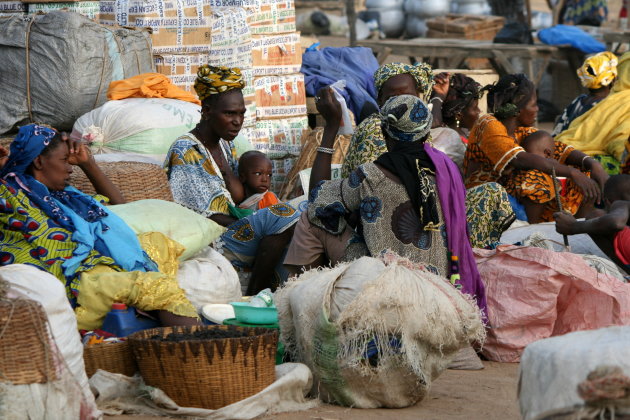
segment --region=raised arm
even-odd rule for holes
[[[102,171],[94,159],[88,148],[85,144],[74,142],[69,140],[69,147],[70,153],[68,161],[73,165],[79,166],[88,178],[94,187],[96,192],[109,198],[111,204],[122,204],[127,203],[120,191]]]
[[[430,103],[432,106],[432,115],[433,119],[432,128],[443,126],[442,109],[443,102],[446,98],[450,84],[450,73],[440,73],[435,76],[435,84],[431,96]]]
[[[336,136],[340,126],[341,116],[341,106],[328,86],[318,91],[317,109],[326,122],[320,147],[329,149],[333,149]],[[312,169],[309,184],[310,190],[323,180],[329,180],[331,175],[332,154],[318,151],[315,158]]]

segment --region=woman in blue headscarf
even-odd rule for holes
[[[124,302],[143,310],[159,310],[164,323],[183,323],[195,321],[196,313],[173,277],[159,273],[157,265],[143,250],[133,231],[119,218],[94,199],[67,184],[74,165],[79,166],[93,183],[97,192],[110,197],[112,204],[124,203],[124,199],[118,190],[101,171],[84,145],[65,142],[59,133],[50,128],[34,124],[22,127],[11,145],[9,157],[0,170],[0,265],[27,264],[52,274],[65,284],[70,301],[76,307],[80,328],[92,329],[97,327],[114,300]],[[106,288],[101,288],[94,272],[109,274]],[[87,275],[86,285],[81,284]]]

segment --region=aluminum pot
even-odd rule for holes
[[[404,0],[366,0],[365,6],[368,10],[375,9],[402,9]]]
[[[425,37],[428,29],[426,24],[426,20],[422,18],[412,15],[408,15],[405,26],[406,30],[406,37],[411,38]]]
[[[404,8],[405,12],[420,17],[430,17],[441,16],[449,12],[450,8],[449,0],[405,0]]]
[[[380,18],[380,28],[387,38],[396,38],[401,36],[404,30],[405,20],[405,15],[402,9],[371,9],[379,12]]]

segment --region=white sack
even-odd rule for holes
[[[542,419],[555,413],[571,413],[578,412],[584,406],[584,402],[577,393],[578,384],[585,380],[589,374],[601,365],[616,366],[621,368],[626,376],[630,376],[630,326],[604,328],[596,330],[575,332],[561,336],[544,339],[533,343],[527,346],[522,356],[520,365],[519,398],[520,409],[524,420]]]
[[[178,417],[191,417],[210,420],[241,420],[252,419],[261,415],[281,412],[305,410],[312,408],[319,403],[315,400],[308,400],[304,398],[312,384],[312,376],[308,368],[302,364],[292,363],[287,363],[276,366],[276,381],[260,392],[243,400],[217,410],[179,406],[174,402],[161,390],[144,385],[140,377],[136,376],[132,378],[100,370],[90,378],[90,385],[97,396],[97,402],[99,406],[106,414],[113,415],[126,413],[133,414]]]
[[[200,313],[204,305],[214,303],[227,303],[240,300],[242,295],[238,274],[228,260],[222,255],[211,247],[207,247],[196,255],[180,264],[177,277],[180,286],[185,292],[186,296]]]

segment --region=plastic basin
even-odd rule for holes
[[[278,313],[276,307],[255,307],[249,306],[249,303],[245,302],[231,302],[231,304],[234,309],[236,319],[240,322],[251,324],[274,324],[278,323]]]

